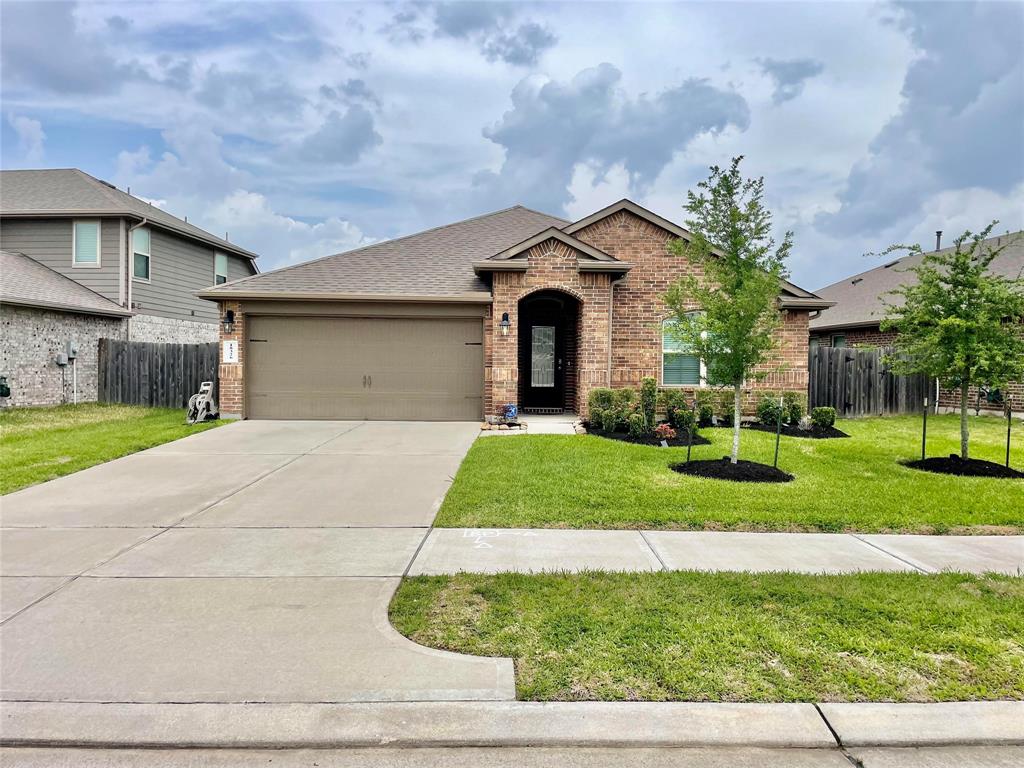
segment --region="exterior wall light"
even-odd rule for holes
[[[499,324],[502,336],[508,336],[511,326],[508,312],[504,312],[501,320]]]
[[[233,333],[235,321],[235,314],[233,310],[228,309],[224,314],[223,323],[223,329],[225,333],[229,335]]]

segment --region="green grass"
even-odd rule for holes
[[[192,426],[185,424],[185,409],[154,408],[90,403],[40,408],[20,408],[0,411],[0,453],[3,457],[0,472],[0,493],[7,493],[78,471],[82,469],[217,426],[219,421]]]
[[[668,465],[685,459],[685,448],[659,448],[633,445],[592,436],[522,436],[478,439],[463,463],[435,522],[442,527],[538,527],[703,529],[952,533],[1011,533],[1024,531],[1024,480],[965,478],[928,473],[902,466],[898,461],[920,457],[920,417],[891,417],[838,422],[852,438],[821,440],[782,437],[779,466],[797,477],[788,484],[748,484],[683,476],[670,470]],[[972,418],[971,456],[1002,463],[1005,449],[1005,421],[989,417]],[[955,415],[929,418],[929,455],[945,455],[958,450],[958,427]],[[775,435],[749,430],[742,434],[741,457],[771,464]],[[710,429],[702,431],[714,444],[693,448],[694,459],[719,458],[729,452],[731,430]],[[1019,468],[1024,460],[1019,433],[1014,436],[1012,464]]]
[[[404,581],[390,605],[391,621],[399,631],[422,645],[476,655],[514,658],[518,698],[529,700],[845,701],[936,701],[1024,698],[1024,579],[1018,577],[865,573],[839,576],[768,574],[666,572],[635,574],[533,575],[500,574],[417,577]]]

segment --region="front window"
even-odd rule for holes
[[[215,285],[226,283],[228,279],[227,274],[228,270],[227,266],[228,260],[226,254],[219,252],[215,252],[214,257]]]
[[[73,266],[94,267],[100,267],[100,223],[97,219],[90,221],[74,221],[73,226]]]
[[[673,319],[664,320],[662,333],[663,347],[663,362],[662,383],[666,386],[700,386],[705,378],[704,366],[700,358],[683,342],[677,337],[678,321]]]
[[[150,277],[151,253],[151,240],[150,231],[146,228],[137,228],[132,231],[133,269],[133,278],[149,281]]]

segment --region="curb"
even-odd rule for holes
[[[926,704],[809,704],[598,702],[559,703],[513,702],[276,703],[125,703],[3,702],[0,744],[20,747],[320,749],[368,747],[417,748],[442,747],[744,747],[821,749],[860,747],[987,746],[1024,745],[1024,702],[998,701]]]

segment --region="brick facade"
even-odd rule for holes
[[[219,379],[218,390],[218,404],[222,418],[241,418],[244,414],[244,373],[245,351],[244,337],[245,329],[245,316],[240,302],[220,302],[220,318],[229,310],[234,311],[234,327],[231,333],[226,332],[222,324],[220,325],[221,353],[220,359],[223,360],[223,341],[232,340],[238,342],[238,363],[220,363],[218,370]]]
[[[575,250],[554,238],[535,246],[527,253],[528,269],[524,272],[496,272],[493,276],[491,312],[485,322],[485,354],[484,397],[486,414],[495,415],[507,403],[519,403],[519,352],[518,347],[519,301],[531,294],[544,290],[559,290],[572,296],[580,303],[577,327],[576,378],[577,408],[585,404],[590,388],[608,386],[609,340],[609,314],[612,277],[606,273],[581,273],[578,268],[578,255]],[[513,330],[507,337],[500,333],[499,320],[507,311]]]
[[[594,387],[638,386],[643,377],[662,378],[662,323],[670,313],[661,298],[673,282],[697,269],[693,264],[668,252],[672,234],[628,211],[619,211],[574,233],[576,238],[634,266],[622,279],[612,272],[579,271],[580,260],[592,260],[555,237],[535,245],[525,255],[527,269],[491,272],[492,303],[484,320],[484,413],[488,416],[499,414],[506,403],[520,404],[520,357],[519,352],[520,300],[541,291],[559,291],[573,297],[578,303],[574,380],[577,413],[585,417],[588,395]],[[752,412],[760,391],[793,391],[807,394],[808,311],[781,310],[780,343],[773,360],[762,367],[766,378],[751,383],[744,395],[745,411]],[[229,309],[235,312],[235,328],[230,335],[221,330],[221,340],[239,341],[239,363],[220,365],[220,406],[222,414],[238,416],[244,415],[244,336],[245,318],[240,301],[221,302],[221,316]],[[507,336],[501,334],[499,322],[507,312],[512,330]]]
[[[11,389],[10,398],[0,398],[0,407],[41,406],[75,402],[74,382],[77,377],[77,398],[80,403],[97,401],[98,357],[99,338],[125,339],[125,324],[122,318],[54,311],[38,308],[3,305],[0,309],[0,375],[5,376]],[[73,365],[58,366],[55,361],[58,354],[65,352],[68,340],[77,342],[79,354]]]
[[[133,341],[159,343],[193,344],[210,343],[218,340],[219,333],[216,323],[193,321],[152,315],[138,314],[129,319],[129,338]]]

